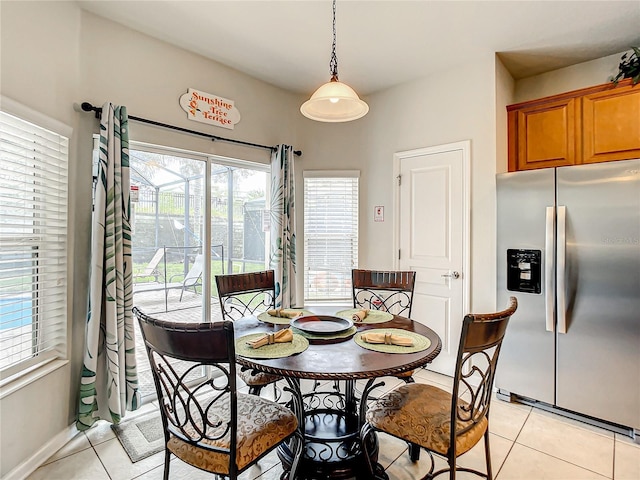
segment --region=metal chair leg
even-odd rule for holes
[[[411,462],[415,463],[419,461],[420,455],[420,451],[421,449],[419,445],[412,443],[408,443],[408,449]]]
[[[487,480],[493,480],[492,473],[491,458],[490,454],[489,437],[489,430],[487,427],[487,429],[484,436],[485,452],[486,463],[487,473]]]
[[[168,480],[169,478],[170,458],[171,452],[167,449],[165,444],[165,456],[164,463],[163,480]]]

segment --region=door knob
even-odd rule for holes
[[[454,271],[450,274],[444,274],[440,276],[442,277],[449,278],[458,279],[460,276],[459,272],[455,271]]]

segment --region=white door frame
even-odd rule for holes
[[[398,270],[399,264],[400,224],[400,166],[401,160],[414,157],[437,153],[443,153],[455,150],[461,150],[463,158],[463,212],[463,273],[462,277],[463,285],[463,315],[469,312],[471,274],[470,267],[470,139],[461,141],[394,153],[393,162],[393,175],[394,189],[393,242],[394,268]]]

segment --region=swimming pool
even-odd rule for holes
[[[18,296],[0,297],[0,330],[2,330],[24,326],[31,324],[32,320],[32,299],[31,295],[22,295]]]

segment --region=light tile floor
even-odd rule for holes
[[[512,404],[496,399],[492,402],[492,410],[490,423],[492,462],[495,480],[640,480],[640,446],[627,437],[520,404]],[[85,433],[80,433],[32,474],[27,480],[160,480],[163,472],[163,452],[136,463],[131,462],[107,423],[101,422]],[[414,464],[409,460],[405,443],[381,433],[380,438],[380,462],[392,480],[420,479],[429,470],[429,456],[422,452],[420,461]],[[282,471],[276,454],[272,453],[240,477],[244,480],[278,480]],[[189,466],[174,458],[171,468],[170,479],[211,480],[212,475]],[[476,447],[459,459],[459,464],[484,471],[484,449],[481,441]],[[420,369],[415,375],[416,381],[451,387],[451,378]],[[399,385],[398,379],[386,379],[385,391]],[[157,407],[151,403],[142,407],[143,414]],[[464,480],[477,477],[462,472],[457,478]],[[436,469],[447,464],[444,460],[436,457]]]

